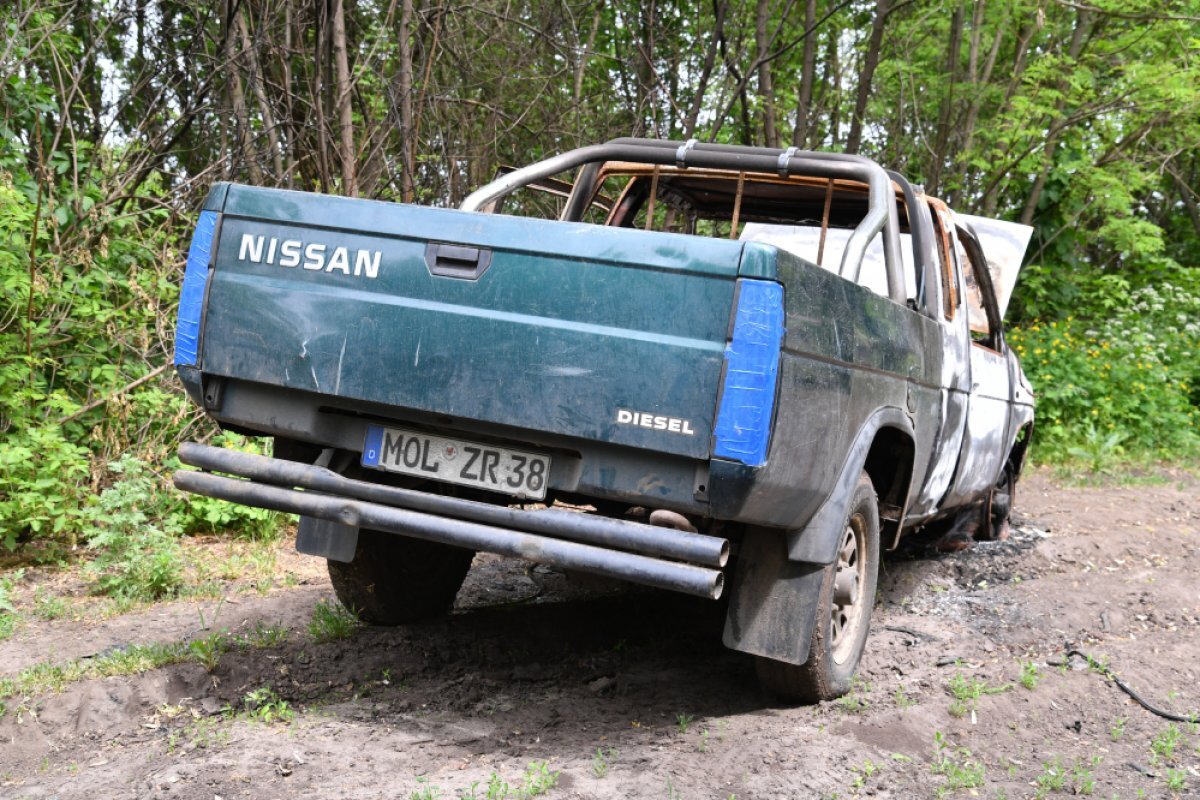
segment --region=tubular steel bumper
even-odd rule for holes
[[[721,596],[729,547],[727,539],[558,509],[527,511],[350,479],[325,468],[193,443],[182,444],[178,455],[184,464],[239,477],[178,470],[172,478],[178,489],[214,498],[513,557],[713,599]]]

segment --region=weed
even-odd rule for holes
[[[533,761],[528,765],[524,774],[522,786],[518,793],[519,800],[524,800],[544,794],[557,783],[559,772],[551,772],[547,761]]]
[[[852,788],[857,792],[864,788],[867,780],[872,777],[875,773],[881,770],[884,765],[875,763],[869,759],[861,765],[851,769],[857,775],[852,784]]]
[[[39,586],[34,595],[34,614],[40,618],[49,621],[67,617],[70,613],[70,607],[64,599],[45,592]]]
[[[1036,778],[1035,783],[1038,788],[1037,795],[1042,798],[1046,792],[1063,790],[1067,783],[1067,770],[1057,757],[1051,762],[1043,762],[1043,772]]]
[[[1035,689],[1040,679],[1040,675],[1036,665],[1032,660],[1021,663],[1021,674],[1019,680],[1021,685],[1028,690]]]
[[[247,719],[268,724],[274,722],[290,723],[295,718],[295,713],[286,701],[282,700],[270,687],[262,687],[244,694],[242,701],[243,713]]]
[[[678,730],[680,734],[685,734],[694,720],[694,715],[683,713],[678,713],[676,716],[676,722]]]
[[[864,712],[868,708],[869,702],[861,695],[859,690],[870,691],[870,684],[864,682],[860,682],[857,677],[853,679],[850,691],[837,700],[838,704],[846,713],[857,714]]]
[[[703,729],[700,734],[700,741],[697,746],[698,751],[702,753],[707,752],[709,739],[709,729]]]
[[[418,783],[423,784],[423,786],[409,794],[409,800],[438,800],[441,796],[441,791],[439,787],[434,784],[429,784],[425,778],[417,778]]]
[[[956,672],[949,681],[948,687],[955,698],[949,709],[952,716],[960,717],[976,710],[978,700],[981,696],[1002,693],[1012,688],[1014,684],[1006,684],[996,687],[991,687],[984,681],[973,676],[969,678],[961,672]]]
[[[1075,794],[1080,795],[1088,796],[1092,795],[1095,789],[1096,782],[1092,770],[1103,760],[1098,756],[1091,758],[1090,767],[1080,762],[1076,762],[1073,772],[1073,784]]]
[[[0,578],[0,641],[7,639],[15,632],[18,619],[16,609],[12,602],[12,592],[15,584],[23,578],[25,573],[25,569],[18,569],[5,578]]]
[[[108,466],[110,470],[122,476],[120,480],[102,493],[94,505],[83,513],[96,532],[87,543],[98,555],[87,567],[97,590],[103,594],[140,600],[153,600],[176,594],[182,584],[184,562],[177,538],[179,527],[173,518],[154,519],[147,513],[160,504],[158,485],[142,463],[129,455]]]
[[[487,789],[486,800],[504,800],[509,795],[511,788],[507,782],[503,781],[497,773],[493,772],[489,778]]]
[[[1181,737],[1181,732],[1176,725],[1170,724],[1167,730],[1156,736],[1151,740],[1152,761],[1156,763],[1160,759],[1164,761],[1171,761],[1174,757],[1175,749]]]
[[[985,768],[983,764],[974,760],[971,752],[965,748],[954,748],[949,745],[944,735],[939,730],[935,735],[935,754],[931,769],[933,774],[946,777],[946,783],[936,789],[936,796],[940,798],[953,791],[960,789],[972,789],[982,785],[985,775]]]
[[[255,623],[253,628],[244,638],[248,645],[257,649],[264,649],[278,646],[286,642],[289,631],[281,622],[275,625],[268,625],[260,620]]]
[[[1128,719],[1123,717],[1117,719],[1110,731],[1110,738],[1115,742],[1122,738],[1125,732],[1125,727]]]
[[[901,686],[896,689],[893,696],[896,704],[899,708],[907,708],[916,704],[916,700],[910,697],[906,694],[905,689]]]
[[[610,761],[615,758],[617,754],[617,750],[613,748],[597,748],[592,760],[592,770],[594,775],[598,778],[603,778],[608,774],[610,767]]]
[[[223,746],[229,741],[230,733],[226,728],[221,727],[218,720],[202,716],[185,729],[184,734],[194,747],[208,749],[219,746]]]
[[[1174,791],[1180,791],[1185,788],[1186,772],[1181,769],[1168,769],[1165,774],[1167,789]]]
[[[229,649],[229,641],[224,632],[217,632],[207,637],[191,641],[188,645],[188,650],[196,662],[204,666],[207,672],[212,673],[218,665],[222,654]]]
[[[315,606],[308,628],[310,634],[317,642],[326,642],[348,638],[361,624],[357,617],[343,606],[335,602],[327,602],[322,600]]]

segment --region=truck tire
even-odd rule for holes
[[[778,699],[789,702],[810,703],[834,699],[847,693],[850,689],[864,649],[875,599],[880,551],[880,527],[877,496],[869,476],[863,471],[855,488],[839,544],[837,560],[825,568],[808,658],[804,664],[795,665],[761,657],[756,662],[758,677],[763,688]]]
[[[449,609],[468,571],[474,555],[473,551],[364,528],[359,533],[354,560],[349,563],[327,560],[328,572],[339,601],[363,621],[371,624],[392,626],[436,616]]]
[[[1009,535],[1011,511],[1016,498],[1017,471],[1011,460],[1005,466],[1000,479],[991,492],[987,506],[987,524],[983,526],[976,538],[991,541],[1007,539]]]

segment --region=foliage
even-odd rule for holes
[[[242,705],[243,713],[248,719],[268,724],[275,722],[290,723],[295,717],[295,712],[286,701],[281,699],[270,687],[262,687],[246,693],[242,699]]]
[[[5,577],[0,578],[0,641],[7,639],[14,633],[18,621],[17,610],[12,602],[11,596],[14,585],[24,577],[24,569],[19,569]]]
[[[961,671],[957,671],[948,682],[947,687],[955,698],[949,709],[952,716],[960,717],[975,712],[979,698],[983,696],[1002,693],[1013,687],[1012,683],[994,687],[990,686],[987,682],[973,676],[967,677]]]
[[[811,26],[798,6],[764,3],[496,2],[416,8],[392,3],[345,4],[349,74],[338,76],[320,6],[291,0],[248,0],[227,16],[212,4],[103,4],[18,0],[0,7],[0,418],[0,546],[32,555],[85,542],[92,535],[91,499],[121,478],[107,467],[128,455],[156,468],[174,468],[171,455],[180,439],[215,437],[213,425],[185,399],[169,368],[175,304],[190,227],[200,199],[216,178],[450,206],[503,165],[519,164],[582,144],[627,134],[861,152],[901,171],[959,209],[1030,223],[1036,232],[1009,315],[1042,404],[1035,453],[1043,460],[1074,459],[1102,468],[1115,458],[1194,455],[1200,392],[1193,323],[1200,282],[1200,44],[1188,15],[1165,13],[1153,3],[1034,4],[1010,0],[933,11],[915,3],[819,3]],[[146,517],[163,534],[235,530],[256,539],[279,530],[279,515],[201,498]]]
[[[88,546],[97,552],[96,557],[87,567],[99,592],[113,596],[143,600],[153,600],[176,593],[182,584],[183,562],[181,550],[177,541],[178,526],[171,517],[154,518],[155,508],[161,503],[155,482],[138,460],[127,457],[109,467],[121,479],[103,492],[95,503],[84,514],[95,529]]]
[[[1116,458],[1135,456],[1169,458],[1186,457],[1200,451],[1200,364],[1194,356],[1200,349],[1200,290],[1167,283],[1126,292],[1127,303],[1091,320],[1074,318],[1035,324],[1012,332],[1009,339],[1020,356],[1038,396],[1037,453],[1040,460],[1076,459],[1096,470]]]
[[[933,774],[944,777],[946,781],[936,789],[935,795],[939,798],[963,788],[972,789],[982,785],[986,774],[986,768],[980,761],[976,760],[968,749],[950,745],[943,733],[938,730],[935,734],[935,752],[931,767]]]
[[[314,608],[308,627],[310,635],[318,642],[326,642],[347,638],[357,630],[362,624],[355,615],[337,602],[323,600],[318,602]]]

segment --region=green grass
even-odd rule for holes
[[[46,621],[51,621],[62,618],[74,616],[72,608],[64,598],[43,592],[40,588],[35,590],[33,614]]]
[[[245,637],[247,644],[251,647],[258,649],[272,648],[283,644],[287,639],[289,631],[281,622],[274,625],[268,625],[260,620],[256,622],[254,627]]]
[[[530,800],[547,792],[556,785],[560,772],[551,771],[547,761],[534,761],[529,763],[517,786],[511,785],[496,772],[492,772],[485,787],[476,782],[456,795],[458,800]],[[427,778],[418,778],[419,787],[409,794],[409,800],[439,800],[443,797],[441,788],[435,784],[429,783]]]
[[[984,765],[975,759],[970,751],[965,748],[956,748],[949,745],[944,735],[939,730],[935,735],[935,754],[931,769],[934,775],[945,777],[946,782],[937,788],[935,794],[939,799],[948,793],[962,789],[972,789],[982,786],[986,773]]]
[[[869,703],[861,692],[870,691],[871,685],[865,682],[860,682],[856,676],[852,682],[850,691],[841,697],[836,701],[841,709],[847,713],[856,714],[862,713],[868,708]]]
[[[219,663],[221,657],[230,647],[229,638],[225,632],[218,632],[206,637],[194,640],[188,644],[188,650],[193,659],[205,667],[206,671],[210,673],[214,672]]]
[[[611,760],[615,758],[617,754],[616,748],[597,748],[592,760],[592,771],[596,778],[604,778],[609,772]]]
[[[254,631],[242,638],[232,637],[223,632],[188,642],[173,642],[131,645],[94,658],[72,660],[58,664],[47,662],[37,663],[13,675],[0,677],[0,702],[15,698],[29,698],[48,693],[59,693],[69,685],[78,681],[139,674],[168,665],[192,661],[211,671],[215,668],[222,654],[238,645],[265,650],[286,638],[286,629],[276,626],[266,629],[269,633],[259,634]]]
[[[1167,788],[1172,791],[1180,791],[1184,789],[1186,784],[1186,772],[1182,769],[1166,769],[1165,779]]]
[[[1040,675],[1035,663],[1030,660],[1021,663],[1021,674],[1019,680],[1020,684],[1026,689],[1031,691],[1035,689],[1040,679]]]
[[[1116,720],[1110,731],[1110,737],[1113,742],[1117,741],[1121,739],[1125,732],[1125,727],[1127,722],[1127,718],[1121,717]]]
[[[1173,760],[1176,748],[1181,738],[1181,730],[1174,724],[1170,724],[1167,729],[1153,738],[1151,742],[1152,762]]]
[[[317,642],[326,642],[349,638],[362,624],[354,614],[338,603],[334,602],[319,601],[315,607],[308,626],[309,633]]]
[[[238,715],[250,720],[267,724],[275,722],[290,723],[295,717],[295,711],[269,687],[262,687],[244,694],[242,701],[242,712]]]
[[[955,699],[948,710],[953,716],[962,717],[977,709],[977,702],[981,696],[1003,693],[1014,687],[1011,683],[995,687],[990,686],[984,681],[972,676],[968,677],[961,672],[956,672],[948,682],[947,687]]]

